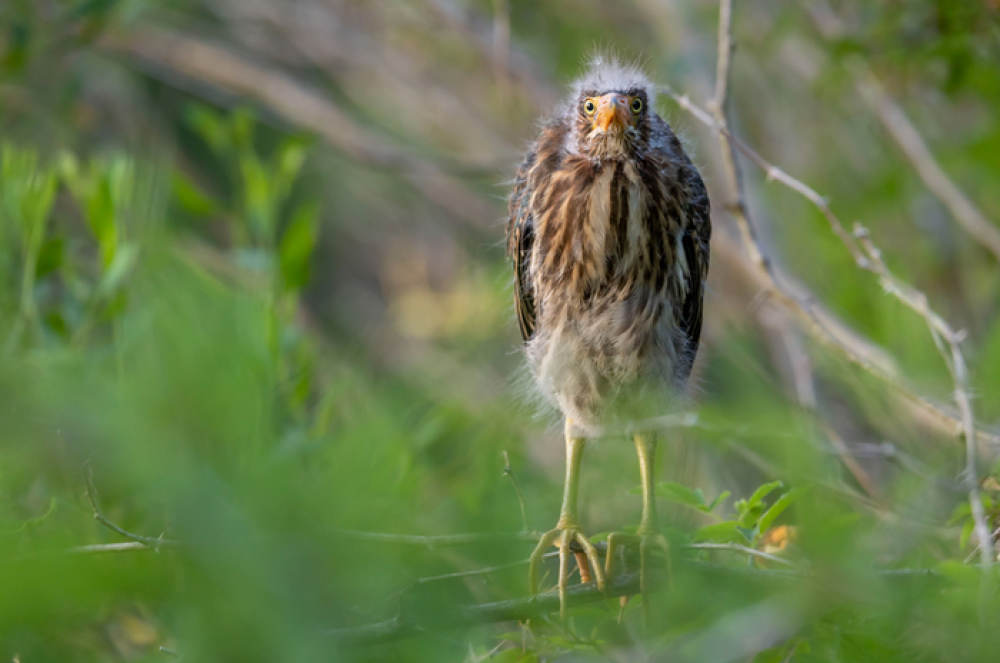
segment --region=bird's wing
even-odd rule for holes
[[[514,274],[514,293],[515,307],[522,337],[526,342],[534,334],[536,322],[536,311],[534,294],[528,269],[534,236],[533,220],[529,203],[531,196],[528,184],[528,173],[536,155],[532,152],[518,170],[513,191],[509,201],[507,231],[507,253],[513,262]]]
[[[687,192],[687,200],[685,206],[686,225],[683,229],[682,247],[688,270],[687,294],[681,305],[678,321],[685,333],[687,340],[687,351],[692,361],[697,351],[700,339],[702,320],[704,285],[707,278],[709,259],[709,246],[711,230],[709,200],[705,186],[697,170],[691,163],[681,171],[686,173],[685,188]]]

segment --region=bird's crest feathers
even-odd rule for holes
[[[589,61],[586,72],[572,84],[572,93],[575,98],[586,92],[625,91],[637,88],[644,89],[650,97],[654,87],[649,79],[640,67],[634,64],[627,64],[612,56],[601,54],[593,56]]]

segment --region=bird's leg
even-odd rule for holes
[[[668,580],[670,576],[669,545],[666,538],[659,530],[656,510],[654,472],[655,451],[657,442],[654,436],[650,434],[636,433],[634,438],[639,464],[640,475],[642,486],[642,515],[635,535],[618,532],[608,535],[605,572],[606,577],[611,578],[618,547],[628,543],[638,543],[639,553],[640,590],[643,596],[644,610],[648,610],[648,596],[649,584],[646,566],[651,546],[660,547],[666,555]]]
[[[670,576],[670,564],[669,546],[665,536],[660,531],[657,517],[654,475],[655,452],[657,444],[656,438],[650,434],[636,434],[634,437],[639,463],[640,474],[642,483],[642,515],[637,533],[640,538],[640,587],[645,599],[648,586],[646,572],[646,561],[649,548],[652,544],[661,548],[666,556],[667,563],[668,581]]]
[[[537,573],[538,565],[548,547],[556,543],[559,549],[559,568],[558,587],[560,599],[560,616],[565,618],[565,597],[567,581],[569,573],[569,557],[574,541],[579,544],[592,569],[598,588],[603,591],[605,587],[603,570],[596,549],[580,529],[577,517],[577,506],[579,471],[585,440],[572,434],[570,422],[567,418],[565,431],[566,449],[566,469],[563,498],[560,516],[555,528],[543,534],[531,555],[529,563],[529,581],[532,594],[537,593]],[[581,577],[585,577],[584,566],[581,566]]]

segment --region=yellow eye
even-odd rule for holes
[[[587,99],[583,104],[583,108],[587,115],[591,115],[595,112],[596,108],[595,104],[591,99]]]
[[[636,114],[640,113],[643,107],[643,103],[640,98],[636,97],[632,101],[630,106],[633,113]]]

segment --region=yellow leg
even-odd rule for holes
[[[643,598],[644,611],[648,611],[649,593],[650,588],[647,571],[647,562],[651,546],[657,546],[666,553],[668,580],[670,576],[669,544],[666,539],[659,531],[656,509],[654,472],[655,453],[657,442],[652,434],[636,433],[634,439],[638,458],[642,490],[642,514],[639,526],[635,535],[617,532],[609,535],[606,556],[605,574],[608,579],[612,577],[618,547],[630,543],[637,543],[639,547],[639,562],[640,588]]]
[[[580,529],[576,513],[578,490],[579,469],[585,442],[584,438],[574,437],[571,433],[571,424],[567,419],[565,432],[566,448],[566,471],[563,498],[560,516],[555,528],[543,534],[531,555],[529,563],[529,576],[530,590],[533,594],[537,592],[537,569],[545,551],[553,544],[559,545],[559,568],[558,587],[560,598],[560,616],[565,617],[565,597],[570,565],[569,560],[573,542],[578,543],[590,565],[597,585],[602,591],[605,587],[604,573],[596,549]],[[582,566],[581,576],[586,577]]]

